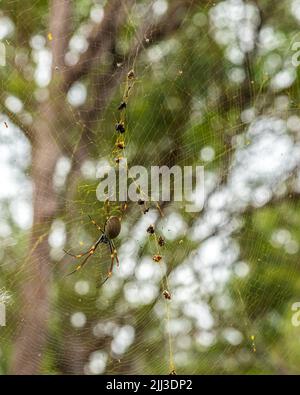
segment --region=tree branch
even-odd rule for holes
[[[34,138],[35,134],[35,130],[33,127],[29,127],[24,125],[19,117],[20,116],[18,116],[7,108],[4,103],[0,99],[0,104],[1,112],[7,116],[17,127],[21,129],[25,136],[32,142]]]
[[[96,25],[88,39],[88,48],[81,56],[77,64],[67,69],[65,73],[64,86],[66,92],[72,84],[80,78],[87,75],[96,60],[105,53],[108,52],[112,45],[116,40],[117,33],[119,29],[124,23],[127,16],[127,8],[131,6],[133,0],[116,0],[108,2],[104,14],[104,18],[100,24]]]
[[[71,22],[72,13],[71,0],[52,0],[51,5],[50,22],[49,24],[50,32],[53,38],[52,44],[53,68],[58,67],[64,67],[64,59],[68,45],[71,32]]]

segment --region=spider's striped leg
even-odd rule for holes
[[[84,260],[81,264],[76,267],[75,270],[74,270],[71,272],[67,274],[68,276],[73,274],[81,269],[90,257],[92,254],[91,252]]]
[[[124,216],[126,209],[127,211],[128,206],[127,202],[124,202],[120,207],[121,215],[121,219],[123,218],[123,214]]]
[[[90,251],[95,251],[95,250],[97,247],[100,241],[101,236],[92,246],[89,250],[83,253],[78,254],[74,254],[70,253],[64,249],[63,251],[68,255],[69,255],[74,258],[79,259],[84,256],[88,254],[94,253]]]
[[[90,215],[88,215],[88,216],[90,220],[96,227],[96,228],[104,234],[104,232],[101,227],[97,224],[95,220],[94,221]]]
[[[74,258],[79,259],[84,256],[88,254],[92,254],[95,250],[100,242],[102,242],[103,236],[102,234],[98,239],[92,246],[89,250],[83,253],[77,254],[73,254],[69,252],[64,249],[63,250],[66,254]]]
[[[97,286],[99,287],[103,285],[112,275],[114,263],[114,258],[115,260],[116,255],[113,248],[112,241],[108,239],[107,238],[107,243],[109,246],[110,251],[111,255],[111,263],[110,268],[108,272],[107,277]],[[117,263],[119,264],[118,257],[117,259]]]
[[[67,274],[70,275],[76,272],[82,268],[90,257],[91,256],[93,255],[98,246],[102,241],[102,234],[99,239],[96,242],[90,249],[87,253],[83,254],[85,255],[89,254],[88,255],[83,261],[80,265],[77,266],[75,270],[74,269],[71,273]],[[82,254],[80,254],[80,257],[84,255]],[[79,257],[79,255],[77,256],[75,256],[75,258]]]
[[[105,281],[100,282],[96,287],[97,288],[101,287],[110,277],[111,276],[107,276],[104,280]]]
[[[111,249],[113,250],[113,254],[116,260],[118,268],[119,266],[119,259],[117,254],[117,250],[113,241],[111,239],[111,247],[112,247]]]
[[[74,258],[79,259],[83,256],[84,256],[90,253],[91,249],[91,247],[89,250],[83,253],[78,254],[74,254],[70,253],[64,249],[63,250],[66,254]]]
[[[110,268],[108,274],[109,278],[112,274],[114,264],[115,256],[112,244],[112,241],[110,240],[108,240],[108,243],[111,255],[111,263]]]
[[[107,216],[108,218],[110,215],[110,203],[109,198],[107,198],[104,203],[105,208]]]

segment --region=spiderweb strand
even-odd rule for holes
[[[123,96],[122,101],[117,109],[121,112],[120,113],[119,119],[116,125],[116,129],[118,133],[114,146],[113,155],[117,149],[118,155],[120,151],[124,152],[126,145],[125,138],[127,125],[126,124],[126,111],[130,95],[133,87],[136,81],[135,70],[132,68],[127,74]],[[169,370],[171,374],[176,374],[175,366],[174,362],[172,344],[172,339],[169,326],[170,318],[170,314],[169,303],[166,297],[165,300],[165,304],[166,326],[168,342],[169,354]],[[159,242],[156,234],[154,231],[154,235],[156,247],[156,253],[153,257],[153,260],[160,259],[156,262],[158,262],[162,259]],[[137,182],[130,174],[127,163],[126,165],[129,177],[135,184],[139,190],[142,196],[148,199],[148,197]],[[169,292],[167,277],[167,272],[162,275],[162,286],[163,290],[165,289],[164,285],[165,283],[167,291],[163,292]],[[156,202],[156,206],[161,216],[164,216],[160,206],[158,202]],[[115,161],[117,165],[120,163],[120,160],[125,158],[118,156]],[[160,264],[161,273],[162,272],[162,268]]]

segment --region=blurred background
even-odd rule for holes
[[[179,374],[300,374],[300,268],[299,264],[300,222],[300,120],[299,116],[300,0],[215,1],[203,0],[88,0],[16,1],[2,0],[0,4],[1,80],[0,116],[0,260],[0,303],[5,304],[7,326],[0,326],[0,374],[167,374],[174,370]],[[116,133],[114,128],[128,73],[132,68],[136,74],[126,110],[126,155],[129,165],[203,165],[205,169],[205,205],[200,213],[187,213],[180,203],[161,205],[163,217],[153,204],[145,215],[136,203],[129,203],[123,217],[121,234],[116,241],[120,262],[113,275],[101,288],[96,286],[108,271],[111,257],[103,244],[80,272],[67,276],[79,263],[63,252],[64,248],[77,254],[87,249],[100,233],[89,221],[88,214],[103,226],[107,213],[104,204],[95,198],[99,179],[107,167],[114,166]],[[167,243],[160,249],[163,259],[158,263],[152,259],[156,246],[146,230],[151,223]],[[162,294],[167,287],[172,299],[166,300]],[[111,205],[111,212],[117,215],[119,206]]]

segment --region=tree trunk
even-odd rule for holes
[[[58,211],[58,196],[53,187],[53,177],[57,161],[61,153],[59,146],[59,142],[54,139],[53,132],[58,129],[57,117],[63,113],[62,106],[64,97],[60,84],[60,78],[64,76],[62,70],[61,77],[53,78],[49,87],[50,95],[49,100],[39,106],[39,115],[34,123],[34,137],[32,141],[32,171],[33,193],[33,225],[31,235],[29,252],[24,266],[26,271],[22,292],[23,302],[21,307],[20,320],[21,324],[16,338],[11,367],[12,374],[36,374],[39,370],[47,335],[50,306],[49,295],[51,275],[51,262],[49,254],[48,236],[50,226]],[[71,30],[71,22],[72,4],[71,0],[50,0],[50,9],[49,31],[53,38],[50,45],[52,50],[52,70],[58,68],[63,70],[64,58]]]
[[[15,345],[11,369],[12,374],[35,374],[39,368],[46,339],[49,313],[49,294],[51,270],[51,262],[49,256],[48,234],[51,223],[56,214],[58,206],[57,195],[53,187],[53,176],[56,164],[60,154],[60,150],[51,134],[51,128],[55,122],[56,116],[54,106],[49,102],[41,106],[39,118],[35,125],[38,134],[33,144],[32,155],[33,208],[34,212],[29,254],[26,261],[24,283],[22,291],[23,300],[20,319],[21,324]]]

